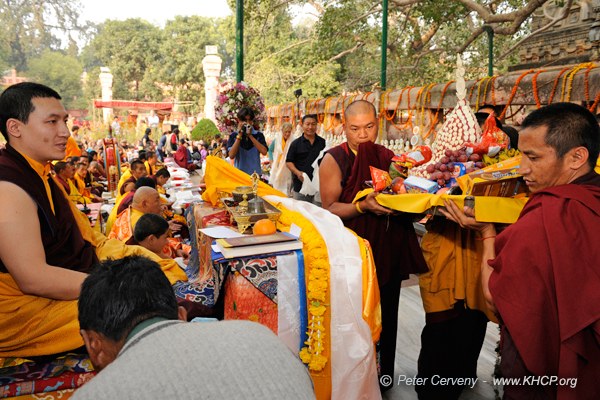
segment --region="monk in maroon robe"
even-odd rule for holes
[[[504,384],[504,397],[511,399],[600,399],[600,251],[598,229],[600,222],[600,177],[593,169],[600,150],[600,130],[593,115],[587,109],[571,103],[557,103],[535,111],[524,120],[519,137],[519,147],[523,154],[520,171],[533,194],[516,223],[497,235],[493,224],[479,224],[449,201],[447,216],[464,226],[480,230],[483,242],[482,283],[489,305],[497,310],[501,323],[501,372],[504,377],[520,379],[520,384]]]
[[[375,198],[378,193],[371,193],[364,199],[353,204],[353,199],[358,192],[366,187],[364,182],[371,179],[369,166],[388,171],[393,155],[392,151],[373,143],[377,137],[378,125],[375,109],[372,104],[366,101],[358,101],[349,105],[345,112],[345,129],[347,142],[328,151],[324,157],[319,170],[320,190],[323,207],[341,218],[346,226],[353,230],[360,236],[368,240],[373,250],[382,308],[382,330],[379,347],[381,374],[394,377],[394,368],[399,298],[401,281],[408,278],[409,273],[420,273],[428,270],[419,246],[411,217],[407,214],[397,213],[378,204]]]

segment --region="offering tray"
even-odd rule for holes
[[[237,197],[232,193],[221,191],[218,193],[219,197],[225,208],[229,212],[231,222],[236,222],[238,231],[243,233],[256,222],[262,219],[269,219],[275,224],[282,213],[274,207],[256,195],[259,176],[255,172],[252,176],[252,191],[247,193],[239,193]],[[260,208],[265,211],[257,212],[251,212],[254,208],[249,200],[258,198],[262,204]],[[237,201],[240,194],[243,196],[241,201]],[[256,200],[251,201],[256,202]]]
[[[262,219],[269,219],[276,224],[280,216],[281,212],[267,202],[264,202],[265,213],[250,213],[239,203],[234,201],[230,193],[220,192],[220,199],[230,216],[230,220],[232,223],[236,221],[238,232],[243,233],[256,222]]]

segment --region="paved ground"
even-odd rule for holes
[[[402,288],[399,312],[399,328],[398,332],[395,371],[397,380],[398,375],[417,376],[417,363],[420,347],[420,335],[425,322],[425,314],[423,310],[419,289],[414,278],[404,283],[409,285]],[[465,389],[459,399],[463,400],[491,400],[495,399],[494,388],[490,382],[496,357],[495,348],[499,337],[497,324],[488,323],[487,332],[483,348],[480,355],[478,365],[478,381],[473,389]],[[413,386],[399,384],[385,393],[383,398],[389,400],[411,400],[418,398]]]

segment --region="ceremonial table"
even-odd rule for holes
[[[213,225],[230,225],[229,216],[225,210],[213,207],[206,203],[197,203],[188,209],[187,216],[192,247],[187,269],[188,282],[178,282],[174,286],[178,302],[191,312],[191,316],[212,316],[219,302],[223,304],[223,319],[246,319],[261,323],[275,332],[294,351],[298,351],[303,340],[305,331],[306,311],[304,268],[302,252],[300,251],[261,255],[232,259],[217,258],[217,254],[211,251],[211,245],[214,239],[197,230]]]

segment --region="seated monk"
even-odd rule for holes
[[[157,165],[158,157],[156,153],[154,152],[146,152],[146,159],[144,162],[145,167],[147,174],[147,176],[151,176],[155,174],[158,170]]]
[[[194,164],[191,158],[191,155],[187,147],[187,142],[181,138],[179,146],[173,157],[175,161],[181,168],[185,168],[189,171],[194,171],[199,167],[195,164]]]
[[[92,186],[91,176],[88,172],[88,162],[87,158],[81,158],[76,165],[75,173],[74,174],[73,179],[78,191],[84,196],[91,199],[92,202],[103,202],[102,198],[92,192]]]
[[[76,204],[80,204],[89,203],[93,202],[92,198],[84,195],[80,193],[77,187],[73,178],[74,174],[74,166],[69,162],[58,161],[54,166],[55,176],[56,181],[61,184],[69,198],[72,201]]]
[[[148,177],[141,177],[136,181],[134,190],[127,192],[121,200],[119,205],[115,207],[117,207],[117,215],[121,214],[122,212],[130,206],[133,200],[134,195],[137,189],[141,187],[147,187],[156,188],[156,183],[152,178]]]
[[[170,231],[168,221],[161,216],[154,214],[144,214],[138,221],[134,230],[134,238],[137,244],[155,253],[163,258],[171,258],[182,257],[187,260],[188,253],[181,249],[170,246],[169,239]]]
[[[134,244],[133,231],[137,222],[142,215],[149,213],[160,215],[162,211],[160,196],[156,190],[150,187],[140,187],[134,194],[131,206],[119,214],[109,233],[108,237],[117,239],[128,244]]]
[[[117,218],[112,227],[108,237],[117,239],[127,244],[131,245],[136,244],[133,234],[136,225],[141,216],[148,213],[161,215],[163,210],[160,197],[156,189],[148,187],[140,187],[134,194],[131,206],[123,211]],[[169,244],[175,253],[179,249],[183,249],[186,254],[191,250],[189,245],[185,245],[174,239],[170,239]],[[181,229],[181,225],[174,221],[168,222],[172,232],[179,232]]]
[[[141,177],[146,176],[145,167],[142,160],[137,159],[132,161],[131,165],[122,175],[117,186],[117,197],[115,203],[115,205],[109,214],[109,216],[106,222],[106,232],[110,232],[112,226],[118,215],[118,208],[121,202],[128,192],[129,192],[135,188],[135,182]]]
[[[146,176],[146,169],[143,161],[137,159],[132,161],[130,166],[128,178],[127,174],[123,174],[118,184],[118,194],[122,195],[129,191],[133,190],[135,182],[138,179],[143,176]]]
[[[91,173],[95,181],[106,181],[106,173],[101,163],[97,161],[91,161],[89,167],[88,171]]]
[[[100,260],[108,258],[114,259],[137,254],[152,258],[159,263],[171,283],[188,278],[174,261],[162,259],[140,246],[126,246],[121,242],[108,239],[99,232],[92,230],[86,217],[70,202],[61,184],[49,175],[51,167],[50,161],[64,159],[67,139],[70,134],[67,125],[68,115],[57,92],[43,85],[31,82],[25,82],[8,87],[0,96],[0,131],[8,143],[0,153],[0,265],[0,357],[30,357],[51,355],[79,348],[83,345],[77,320],[77,301],[82,283],[91,267]]]
[[[168,196],[165,189],[164,190],[164,185],[167,183],[170,178],[170,174],[167,168],[160,168],[152,177],[156,183],[156,188],[159,193],[160,194],[165,196],[168,197]]]

